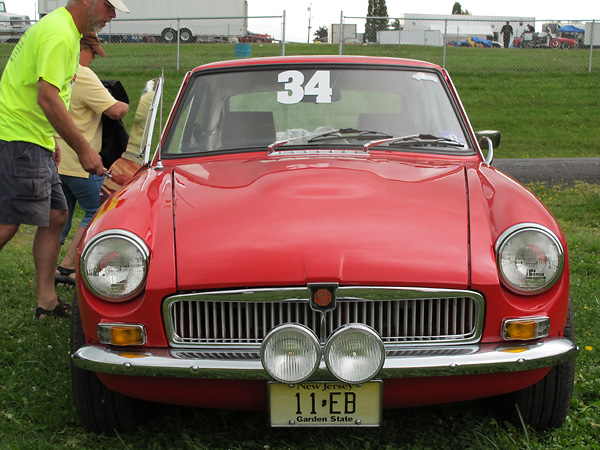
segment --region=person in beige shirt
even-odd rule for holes
[[[129,109],[128,104],[116,100],[105,87],[89,66],[97,55],[105,58],[106,54],[102,48],[96,33],[85,33],[81,41],[80,64],[73,88],[69,113],[77,127],[93,149],[99,153],[102,145],[102,113],[115,120],[123,118]],[[63,229],[60,241],[63,245],[71,229],[73,214],[78,201],[85,214],[76,231],[71,244],[64,258],[57,268],[55,282],[75,284],[76,248],[88,224],[100,205],[100,189],[105,177],[87,173],[82,167],[74,150],[70,148],[58,135],[56,141],[61,150],[62,158],[58,170],[68,208],[68,220]]]

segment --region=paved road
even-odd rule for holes
[[[600,183],[600,158],[529,158],[525,159],[494,159],[492,165],[523,184],[534,182],[560,182],[569,184],[575,181],[584,181],[590,183]]]

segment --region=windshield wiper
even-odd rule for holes
[[[387,143],[389,146],[398,147],[421,146],[440,146],[447,147],[466,148],[465,144],[463,144],[453,139],[435,136],[430,134],[418,134],[414,135],[411,135],[395,138],[386,139],[371,141],[363,145],[364,152],[368,152],[370,148]]]
[[[277,141],[269,145],[268,147],[270,154],[278,148],[289,143],[304,139],[309,143],[312,143],[324,139],[339,139],[343,137],[350,137],[346,135],[354,135],[355,139],[373,139],[375,136],[385,140],[393,138],[393,136],[387,133],[370,130],[360,130],[352,128],[342,128],[335,130],[331,130],[319,132]]]

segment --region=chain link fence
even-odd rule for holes
[[[600,70],[600,61],[593,55],[600,46],[600,23],[594,20],[580,21],[539,20],[524,17],[488,18],[473,16],[458,16],[451,18],[444,16],[419,16],[399,18],[381,18],[351,17],[341,15],[341,23],[332,25],[329,41],[339,46],[339,54],[363,54],[361,47],[368,46],[370,54],[422,59],[436,63],[453,72],[462,72],[474,70],[478,72],[591,72]],[[398,29],[372,32],[366,37],[361,31],[368,20],[374,21],[383,20],[390,25],[395,24]],[[510,58],[506,58],[506,52],[510,52]]]
[[[328,43],[299,44],[286,41],[286,13],[280,16],[185,18],[134,20],[115,20],[98,34],[109,56],[95,60],[94,69],[102,71],[186,71],[205,63],[221,60],[252,57],[305,54],[334,54],[387,56],[420,59],[438,64],[453,72],[476,72],[481,73],[512,72],[519,73],[542,72],[579,73],[600,71],[600,63],[596,54],[600,41],[600,23],[593,20],[570,22],[518,17],[507,18],[468,16],[421,16],[397,18],[375,18],[340,16],[340,23],[328,26]],[[383,20],[387,26],[396,25],[398,29],[372,32],[365,42],[364,29],[368,20]],[[3,68],[14,46],[14,39],[0,42],[0,68]],[[512,30],[508,35],[502,31],[508,20]]]

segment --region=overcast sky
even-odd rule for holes
[[[330,27],[332,23],[339,23],[341,11],[347,17],[363,17],[367,15],[368,0],[323,0],[319,1],[303,0],[248,0],[248,16],[280,16],[286,10],[287,41],[306,42],[308,37],[309,15],[310,14],[311,37],[320,26]],[[503,0],[499,1],[465,0],[459,2],[464,9],[475,15],[498,16],[516,16],[533,17],[537,20],[588,21],[595,20],[600,21],[600,0],[572,1],[550,0]],[[429,14],[450,14],[455,0],[428,0],[420,2],[410,2],[398,0],[386,0],[388,16],[392,18],[408,13]],[[37,0],[3,0],[9,12],[21,13],[37,18]],[[118,17],[126,17],[126,14],[118,13]],[[276,34],[272,31],[264,30],[270,34]],[[128,0],[123,0],[126,5]]]

